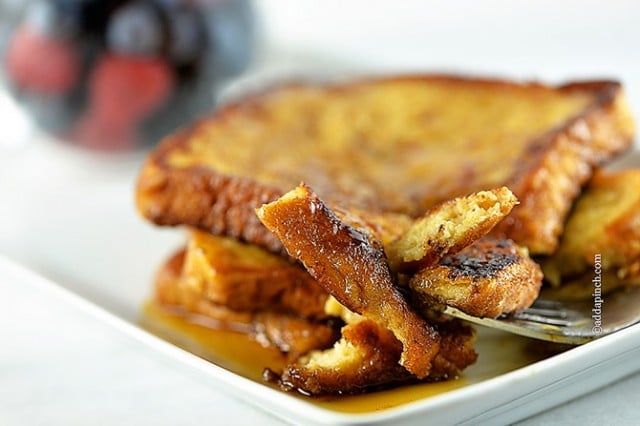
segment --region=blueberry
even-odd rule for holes
[[[115,52],[138,55],[152,55],[160,53],[164,40],[164,36],[160,20],[156,10],[148,2],[137,1],[120,8],[114,12],[109,21],[107,28],[106,38],[108,47]]]
[[[170,33],[169,42],[169,54],[173,62],[179,65],[192,63],[196,61],[198,57],[206,48],[206,38],[204,24],[202,17],[195,8],[186,6],[167,11],[167,15]]]
[[[42,34],[53,37],[62,36],[72,36],[77,34],[79,28],[80,12],[78,5],[78,1],[50,0],[40,0],[31,4],[28,8],[26,14],[26,22],[31,26]]]

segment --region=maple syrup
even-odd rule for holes
[[[531,364],[548,356],[547,352],[531,350],[532,341],[522,337],[482,327],[477,327],[478,332],[475,347],[479,355],[477,363],[468,368],[457,378],[439,382],[415,384],[354,396],[306,397],[292,392],[293,397],[302,398],[324,408],[345,413],[368,413],[387,409],[438,395],[486,380]],[[144,306],[142,324],[146,329],[178,346],[233,372],[249,379],[263,384],[262,373],[266,367],[280,372],[286,363],[286,357],[276,348],[263,346],[246,335],[232,330],[214,329],[191,322],[187,318],[167,312],[150,301]]]

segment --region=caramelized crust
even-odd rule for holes
[[[574,281],[582,275],[589,275],[593,278],[597,256],[600,269],[609,273],[609,280],[631,283],[640,281],[640,170],[627,170],[616,172],[600,172],[595,175],[577,202],[568,220],[558,251],[543,263],[545,278],[554,285]],[[591,279],[584,281],[592,289]]]
[[[384,214],[391,213],[418,217],[431,206],[454,197],[506,184],[522,202],[495,230],[495,235],[510,237],[536,255],[553,253],[568,210],[583,183],[590,177],[592,169],[630,145],[635,129],[618,82],[585,82],[556,87],[444,76],[418,76],[365,80],[350,84],[320,87],[300,85],[277,90],[225,107],[210,118],[166,139],[146,160],[138,182],[136,200],[141,214],[160,225],[187,225],[257,244],[275,252],[284,252],[281,243],[256,220],[253,209],[278,198],[301,181],[309,183],[332,206]]]
[[[409,306],[396,287],[380,243],[363,232],[344,223],[306,185],[301,185],[276,201],[261,207],[257,212],[260,219],[282,242],[291,256],[301,261],[313,277],[332,295],[347,308],[388,328],[403,344],[401,363],[404,367],[419,378],[427,377],[432,361],[439,349],[439,337],[433,328]]]
[[[457,308],[470,315],[480,317],[496,317],[502,314],[521,310],[531,305],[538,295],[542,281],[542,274],[538,265],[530,259],[525,249],[521,249],[510,240],[497,240],[487,237],[456,253],[441,260],[439,264],[424,268],[415,274],[408,283],[413,297],[426,306],[434,304],[444,304]]]
[[[302,393],[311,395],[360,393],[372,388],[397,384],[416,379],[399,363],[403,345],[391,332],[368,319],[354,324],[347,325],[342,328],[342,338],[330,349],[312,352],[309,356],[301,358],[286,367],[280,379],[281,387],[286,390],[296,390]]]
[[[258,246],[249,245],[230,238],[217,236],[194,230],[188,244],[183,273],[183,282],[209,301],[239,311],[252,311],[266,309],[275,309],[308,318],[325,318],[324,305],[328,295],[316,282],[303,267],[273,254]]]
[[[311,395],[360,393],[382,387],[388,387],[417,380],[417,379],[399,364],[403,346],[390,331],[370,320],[366,320],[347,325],[342,330],[342,338],[330,349],[322,351],[315,351],[287,366],[280,379],[281,387],[286,390],[296,390],[302,393]],[[476,361],[477,355],[473,349],[473,330],[455,319],[442,324],[437,328],[442,338],[439,351],[433,360],[433,366],[426,380],[440,380],[454,377],[462,370]]]
[[[155,299],[158,304],[176,315],[183,315],[189,320],[216,329],[228,329],[246,333],[264,345],[274,346],[287,353],[293,359],[310,351],[330,347],[339,337],[339,329],[330,321],[314,321],[274,310],[238,311],[205,299],[182,280],[185,254],[184,250],[175,254],[162,265],[156,276]]]
[[[432,209],[416,221],[401,237],[384,248],[393,270],[400,270],[404,272],[414,271],[434,264],[448,254],[454,254],[486,234],[511,211],[518,201],[511,191],[506,186],[489,191],[481,191],[464,197],[460,197],[447,201]]]

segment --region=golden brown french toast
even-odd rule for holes
[[[538,296],[542,282],[542,273],[537,263],[530,259],[525,249],[519,247],[510,240],[502,240],[486,237],[460,251],[444,258],[437,264],[424,268],[411,277],[409,284],[413,298],[429,307],[436,303],[454,307],[470,315],[481,317],[497,317],[502,314],[522,310],[531,305]]]
[[[217,236],[194,230],[189,237],[182,275],[183,282],[204,298],[212,302],[239,311],[253,311],[265,309],[273,309],[294,314],[306,318],[325,318],[324,305],[328,295],[316,282],[302,266],[267,251],[259,246],[251,245],[226,237]]]
[[[148,158],[138,179],[137,205],[143,216],[160,225],[189,225],[221,235],[228,235],[282,253],[282,244],[257,220],[253,209],[280,196],[303,180],[313,187],[330,206],[385,214],[390,213],[417,217],[436,204],[452,197],[506,185],[522,201],[494,231],[495,235],[512,238],[535,254],[550,254],[555,248],[567,213],[582,184],[590,178],[593,168],[629,146],[635,129],[618,82],[583,82],[554,87],[531,83],[519,83],[446,76],[409,76],[371,79],[327,86],[301,85],[281,88],[228,106],[183,131],[167,138]]]
[[[339,338],[339,328],[331,321],[309,319],[275,309],[243,310],[235,310],[225,305],[212,302],[183,281],[184,273],[185,251],[181,250],[168,259],[160,268],[156,276],[154,301],[175,315],[184,316],[190,321],[216,329],[227,329],[245,333],[264,345],[274,346],[286,353],[293,359],[312,350],[328,348]]]
[[[574,281],[584,274],[590,278],[584,281],[589,288],[593,288],[592,280],[596,273],[608,272],[607,284],[611,284],[611,279],[624,283],[634,284],[640,282],[640,169],[612,172],[601,171],[594,175],[583,193],[578,199],[568,221],[557,252],[543,263],[545,278],[554,285],[559,285],[564,282]]]
[[[286,390],[295,390],[308,395],[360,393],[378,387],[402,383],[416,379],[399,363],[403,345],[390,331],[370,320],[364,320],[357,323],[344,326],[341,331],[342,338],[331,348],[321,351],[314,351],[286,366],[278,381],[281,387]]]
[[[447,201],[431,209],[416,221],[398,238],[385,246],[385,251],[389,260],[392,270],[407,272],[417,270],[436,263],[448,254],[454,254],[490,232],[505,216],[509,214],[518,201],[512,192],[506,186],[488,191],[481,191]]]
[[[439,351],[440,337],[432,326],[412,309],[397,288],[381,243],[370,235],[343,222],[308,186],[300,185],[276,200],[257,209],[257,215],[265,226],[276,235],[286,248],[290,255],[299,260],[320,285],[348,309],[369,319],[390,330],[402,344],[401,365],[418,378],[424,378],[429,374],[432,360]]]
[[[416,377],[409,373],[399,362],[403,348],[402,344],[390,331],[370,320],[364,320],[343,326],[341,339],[330,349],[314,351],[302,357],[286,367],[279,379],[281,387],[286,390],[296,390],[302,393],[311,395],[360,393],[381,387],[388,387],[408,382],[416,381]],[[440,348],[434,359],[432,368],[426,380],[439,380],[456,377],[459,372],[476,361],[477,355],[473,348],[474,333],[470,326],[462,324],[459,320],[452,319],[438,324],[438,331],[442,338]]]

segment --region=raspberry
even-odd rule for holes
[[[29,25],[24,25],[15,32],[9,43],[5,60],[5,64],[8,75],[12,81],[22,89],[45,95],[60,95],[70,90],[78,80],[80,68],[78,54],[70,42],[66,40],[47,37]]]
[[[136,141],[138,126],[169,99],[173,85],[173,71],[166,62],[159,58],[126,56],[111,54],[107,54],[96,62],[89,84],[90,95],[89,104],[84,117],[79,122],[74,137],[81,144],[102,149],[120,149],[134,145]]]
[[[145,119],[166,102],[171,93],[174,78],[172,69],[166,62],[159,58],[124,56],[112,54],[106,54],[96,65],[90,80],[90,109],[106,122],[113,123],[131,122],[136,124],[140,121]]]

